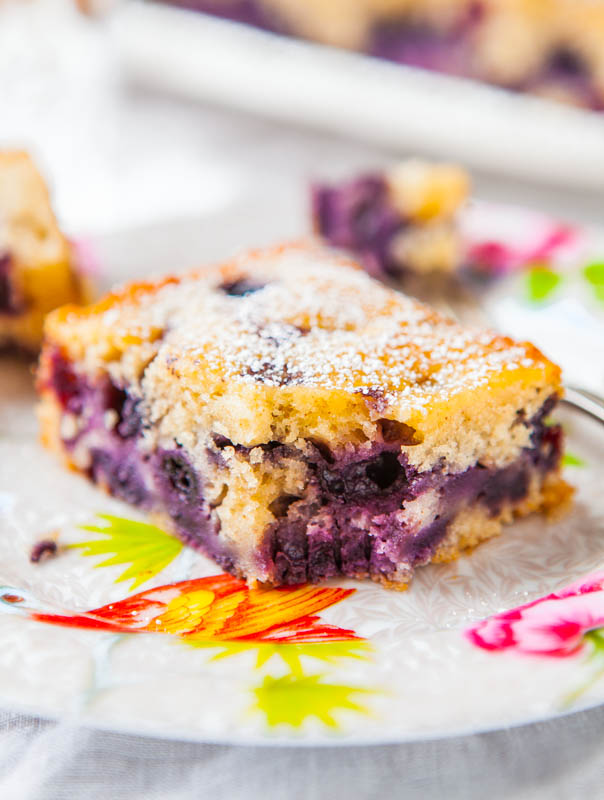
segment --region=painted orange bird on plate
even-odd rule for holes
[[[242,640],[279,643],[307,643],[355,640],[360,638],[352,631],[322,622],[316,614],[349,596],[355,590],[332,587],[319,587],[310,585],[272,589],[250,589],[245,582],[226,574],[222,574],[157,587],[92,610],[71,615],[48,613],[27,609],[30,618],[48,623],[122,633],[157,633],[172,634],[190,640]],[[0,599],[19,606],[24,598],[4,592]]]

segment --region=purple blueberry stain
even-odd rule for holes
[[[51,357],[52,363],[50,385],[64,410],[77,416],[83,412],[86,398],[90,393],[90,388],[86,380],[77,375],[71,364],[65,359],[58,349]]]
[[[167,0],[168,3],[174,5],[215,16],[235,22],[247,24],[267,31],[284,34],[288,32],[287,27],[277,14],[269,12],[254,0],[230,0],[226,2],[219,0]]]
[[[124,439],[129,439],[138,437],[141,433],[143,429],[143,420],[140,412],[141,400],[132,396],[126,392],[124,400],[119,411],[119,421],[116,427],[118,434]]]
[[[546,69],[553,75],[557,75],[573,79],[576,78],[585,78],[588,74],[587,66],[583,57],[575,50],[565,47],[558,47],[552,51],[549,57]]]
[[[506,502],[518,503],[528,494],[531,470],[550,471],[560,462],[562,438],[559,426],[546,426],[543,421],[556,398],[549,400],[531,422],[531,444],[514,464],[502,469],[489,469],[480,463],[461,473],[447,475],[439,464],[430,472],[419,473],[388,450],[362,462],[337,462],[327,470],[323,459],[316,467],[315,487],[318,493],[307,506],[300,500],[293,507],[296,516],[279,517],[268,534],[266,561],[276,580],[284,583],[297,582],[303,571],[302,559],[306,559],[307,580],[315,582],[336,574],[358,577],[373,575],[389,576],[395,573],[398,564],[404,562],[412,566],[426,563],[447,534],[448,526],[458,508],[474,503],[485,506],[490,516],[498,515]],[[448,513],[438,515],[420,530],[409,530],[399,512],[405,504],[420,497],[428,490],[437,491],[441,507]],[[306,555],[300,543],[300,529],[306,530]]]
[[[332,246],[349,249],[362,259],[368,272],[375,275],[394,274],[400,271],[391,254],[392,239],[405,227],[406,222],[391,204],[387,184],[380,175],[366,175],[337,186],[315,185],[312,190],[313,214],[318,233]]]
[[[112,495],[136,506],[144,508],[150,508],[152,499],[145,482],[141,468],[141,456],[132,448],[124,448],[117,445],[111,450],[104,448],[92,448],[90,452],[91,462],[89,473],[94,482],[105,486]]]
[[[0,252],[0,313],[5,314],[18,314],[22,309],[22,303],[19,302],[12,277],[13,263],[10,254],[5,252]]]
[[[165,479],[164,483],[170,487],[170,494],[180,502],[193,505],[199,501],[200,491],[200,482],[188,459],[180,449],[162,453],[160,461],[160,468]]]
[[[31,563],[37,564],[50,559],[58,555],[58,547],[57,543],[54,539],[44,538],[34,543],[31,549],[29,559]]]

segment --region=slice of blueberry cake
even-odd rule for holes
[[[64,307],[48,316],[38,380],[43,441],[70,465],[117,497],[160,516],[161,523],[230,572],[264,584],[297,584],[341,575],[378,580],[387,586],[405,587],[417,565],[446,560],[498,533],[515,515],[557,508],[572,494],[559,475],[563,432],[546,420],[561,394],[560,370],[530,344],[464,328],[411,299],[376,282],[350,262],[316,246],[302,244],[249,253],[226,264],[152,282],[129,285],[88,308]]]
[[[83,295],[83,289],[74,267],[74,261],[69,244],[60,231],[51,207],[48,192],[44,182],[27,153],[18,151],[0,151],[0,349],[13,348],[29,353],[37,353],[41,342],[44,316],[51,310],[68,302],[79,302]]]
[[[432,280],[436,277],[455,277],[464,266],[464,250],[456,218],[465,204],[469,193],[470,179],[463,169],[454,165],[408,160],[399,163],[387,170],[362,175],[337,185],[315,184],[312,188],[312,215],[315,232],[331,245],[352,252],[370,274],[381,279],[394,278],[416,278]]]

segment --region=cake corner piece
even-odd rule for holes
[[[450,559],[496,534],[515,517],[567,504],[570,491],[561,476],[562,430],[548,419],[562,392],[560,370],[534,347],[487,331],[468,330],[410,298],[389,289],[326,250],[299,245],[252,252],[227,263],[154,282],[130,285],[88,308],[59,310],[49,316],[38,376],[44,441],[72,467],[117,497],[155,515],[182,540],[214,559],[224,569],[260,585],[296,584],[339,576],[374,579],[389,587],[406,588],[417,566]]]

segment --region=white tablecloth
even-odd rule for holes
[[[305,186],[312,175],[330,175],[381,162],[388,156],[334,138],[286,128],[226,111],[189,105],[124,85],[104,36],[92,23],[77,18],[63,0],[49,0],[38,6],[5,7],[0,17],[0,81],[3,88],[0,141],[32,148],[52,182],[62,223],[73,235],[110,236],[114,265],[127,255],[120,247],[120,233],[142,226],[154,242],[154,269],[168,269],[227,254],[243,245],[258,244],[304,232]],[[0,713],[0,800],[85,800],[224,798],[366,798],[370,797],[443,798],[568,798],[604,796],[604,709],[536,725],[450,740],[380,747],[310,749],[230,747],[175,742],[82,729],[7,712]],[[491,181],[484,177],[477,181],[482,196],[523,201],[578,219],[597,220],[601,199]],[[224,242],[209,236],[213,214],[232,214],[234,235]]]
[[[516,800],[549,800],[602,797],[604,776],[604,710],[597,709],[550,722],[462,738],[399,745],[368,747],[314,748],[235,747],[174,742],[71,727],[6,712],[0,714],[0,797],[6,800],[171,800],[226,799],[271,800],[314,800],[320,798],[404,798],[408,800],[496,800],[507,797]]]

